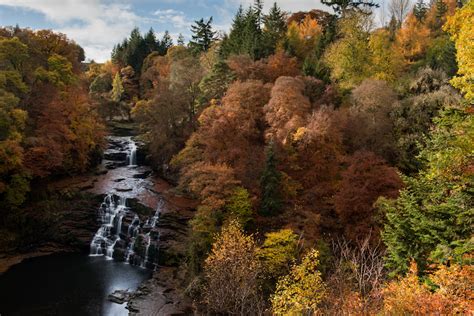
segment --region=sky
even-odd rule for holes
[[[65,34],[83,47],[86,53],[86,59],[101,62],[108,60],[113,46],[124,39],[134,27],[139,27],[144,34],[151,26],[160,38],[167,29],[175,40],[181,32],[189,41],[190,35],[190,26],[196,19],[213,17],[214,29],[226,32],[229,30],[234,15],[240,4],[248,7],[254,0],[0,0],[0,26],[12,26],[17,25],[34,29],[51,29]],[[329,8],[321,4],[320,0],[277,0],[278,5],[285,11],[292,12],[309,10],[314,8],[328,10]],[[274,0],[266,0],[264,9],[266,13]]]

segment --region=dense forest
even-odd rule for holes
[[[109,62],[85,64],[83,49],[60,33],[16,28],[0,28],[0,248],[16,247],[38,222],[48,221],[28,206],[43,196],[38,187],[53,177],[78,174],[88,170],[100,161],[106,126],[113,120],[135,121],[154,169],[176,186],[176,193],[200,201],[189,226],[186,255],[179,262],[183,288],[201,313],[247,315],[270,313],[278,315],[436,315],[471,314],[474,309],[473,293],[474,143],[474,0],[448,0],[418,1],[412,6],[408,0],[390,0],[388,20],[375,21],[378,4],[369,1],[323,0],[333,13],[315,9],[307,12],[286,13],[275,4],[264,13],[262,0],[256,0],[252,6],[239,8],[227,35],[214,31],[212,18],[195,21],[189,43],[181,35],[175,44],[167,30],[160,39],[152,28],[143,35],[138,28],[114,48]]]

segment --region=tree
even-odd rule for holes
[[[191,48],[192,48],[197,52],[201,52],[206,51],[210,48],[212,43],[215,39],[216,32],[212,30],[212,22],[213,20],[211,16],[206,22],[202,17],[200,20],[195,21],[195,24],[191,26],[191,32],[193,33],[192,38],[189,44]]]
[[[452,79],[451,83],[463,93],[468,102],[474,102],[474,85],[471,80],[474,76],[474,56],[473,58],[474,45],[470,35],[474,32],[473,28],[474,12],[474,1],[469,1],[461,8],[456,10],[456,13],[448,19],[444,29],[451,34],[451,38],[455,44],[456,50],[457,51],[456,56],[459,68],[457,76]]]
[[[470,280],[474,275],[473,267],[467,266],[450,265],[450,267],[443,265],[437,267],[437,271],[430,275],[431,283],[434,283],[434,291],[427,284],[423,284],[417,274],[417,269],[416,264],[412,264],[409,273],[404,277],[398,280],[391,281],[386,287],[383,292],[384,296],[384,302],[383,311],[388,314],[417,314],[426,315],[431,314],[448,315],[469,313],[472,308],[472,298],[470,302]]]
[[[256,256],[256,245],[253,236],[248,236],[243,233],[240,225],[235,221],[231,221],[221,231],[212,247],[211,253],[204,263],[204,273],[206,281],[206,287],[204,295],[206,304],[210,311],[217,313],[239,314],[241,315],[258,314],[262,312],[262,301],[258,283],[258,279],[261,269],[260,264]]]
[[[249,193],[246,189],[242,187],[237,187],[231,197],[230,197],[228,202],[225,207],[230,216],[239,222],[242,227],[244,228],[248,227],[249,223],[253,220],[253,209]]]
[[[262,36],[264,43],[264,51],[263,56],[268,56],[275,53],[276,49],[284,37],[287,29],[286,19],[287,17],[285,13],[281,11],[276,2],[275,2],[271,8],[268,14],[263,16],[263,22],[264,24]]]
[[[275,215],[279,213],[282,207],[282,204],[280,188],[281,174],[277,168],[277,159],[275,153],[274,144],[272,140],[268,146],[266,152],[266,162],[264,171],[261,178],[261,199],[260,210],[261,214],[268,216]]]
[[[458,106],[445,106],[440,115],[436,120],[436,124],[430,135],[426,148],[422,150],[420,155],[426,162],[424,168],[414,178],[405,178],[405,188],[401,191],[399,199],[390,201],[382,200],[381,206],[386,216],[386,221],[383,238],[388,250],[387,267],[395,274],[407,272],[410,260],[414,260],[423,274],[431,262],[445,262],[449,260],[460,263],[464,262],[464,254],[472,250],[472,233],[473,201],[470,186],[472,182],[472,160],[471,152],[474,146],[473,119],[472,110]]]
[[[112,100],[116,102],[120,102],[122,100],[124,91],[122,80],[119,73],[116,73],[116,74],[113,81],[112,86],[111,96]]]
[[[289,273],[292,263],[296,259],[298,250],[298,236],[290,229],[281,229],[281,230],[265,234],[265,239],[261,247],[257,250],[257,254],[264,270],[265,276],[271,284],[268,288],[272,289],[274,284],[281,277]]]
[[[169,48],[173,46],[173,42],[171,37],[168,31],[166,30],[162,38],[159,42],[158,47],[158,51],[160,55],[165,56],[167,53]]]
[[[337,14],[341,14],[344,16],[345,12],[346,12],[350,9],[356,9],[362,6],[363,7],[379,7],[379,4],[374,3],[373,1],[355,0],[322,0],[322,3],[331,7],[332,7]]]
[[[185,45],[185,41],[184,36],[180,33],[179,33],[177,41],[178,46],[183,46]]]
[[[363,13],[353,12],[340,20],[339,35],[340,39],[330,45],[326,51],[324,59],[331,70],[331,79],[339,83],[342,89],[348,89],[358,84],[364,79],[370,77],[371,73],[370,64],[371,66],[371,54],[367,51],[370,27],[371,23],[370,17]]]
[[[389,4],[389,10],[391,15],[396,19],[398,23],[398,27],[401,27],[402,24],[411,9],[411,0],[391,0]]]
[[[412,64],[417,61],[424,57],[426,50],[429,46],[431,33],[428,27],[423,23],[418,21],[416,17],[411,13],[410,13],[406,19],[401,29],[400,28],[396,34],[395,48],[401,52],[405,59],[407,64]]]
[[[321,278],[321,274],[318,270],[319,262],[318,258],[319,254],[317,250],[311,249],[303,258],[301,263],[292,267],[290,273],[282,278],[278,281],[275,293],[271,298],[272,308],[272,312],[277,315],[300,314],[309,314],[316,313],[320,310],[318,306],[324,297],[326,292],[325,286]]]
[[[417,1],[414,6],[413,11],[414,16],[416,17],[419,22],[421,22],[425,19],[428,9],[425,3],[424,4],[424,0],[417,0]]]
[[[159,45],[154,32],[153,28],[150,28],[148,32],[146,34],[144,38],[145,43],[147,52],[147,55],[154,51],[159,51]]]
[[[376,213],[373,205],[379,197],[383,196],[387,198],[397,198],[399,189],[402,187],[402,182],[395,168],[389,166],[381,159],[371,152],[356,152],[349,160],[347,170],[343,171],[341,175],[341,179],[338,190],[334,197],[335,212],[339,215],[344,231],[344,235],[349,239],[355,241],[368,235],[373,231],[377,232],[372,236],[377,239],[379,230]]]

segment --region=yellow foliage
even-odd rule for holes
[[[455,42],[455,46],[457,51],[458,75],[451,80],[452,85],[461,91],[469,102],[474,103],[474,1],[470,0],[461,8],[456,10],[456,13],[449,18],[443,29],[451,34],[451,39]]]
[[[272,310],[275,315],[292,315],[313,314],[318,312],[318,306],[326,294],[325,286],[321,278],[321,274],[318,270],[319,260],[318,261],[319,254],[317,250],[311,249],[305,256],[300,264],[293,266],[289,274],[281,278],[278,282],[275,294],[271,297]]]
[[[430,31],[428,27],[417,19],[413,14],[409,14],[404,23],[403,27],[399,29],[396,35],[396,47],[404,57],[407,63],[410,64],[424,57],[424,54],[430,43]]]

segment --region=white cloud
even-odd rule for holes
[[[153,13],[157,18],[157,22],[164,24],[169,25],[174,28],[181,29],[188,29],[193,22],[193,21],[188,20],[184,12],[172,9],[167,9],[165,10],[157,10]]]
[[[104,61],[110,58],[110,52],[113,46],[127,36],[132,28],[139,22],[140,17],[133,13],[129,5],[113,3],[105,3],[100,0],[0,0],[0,5],[5,5],[35,11],[41,13],[50,21],[58,25],[55,30],[66,34],[68,37],[73,39],[84,48],[87,58],[99,61]]]

